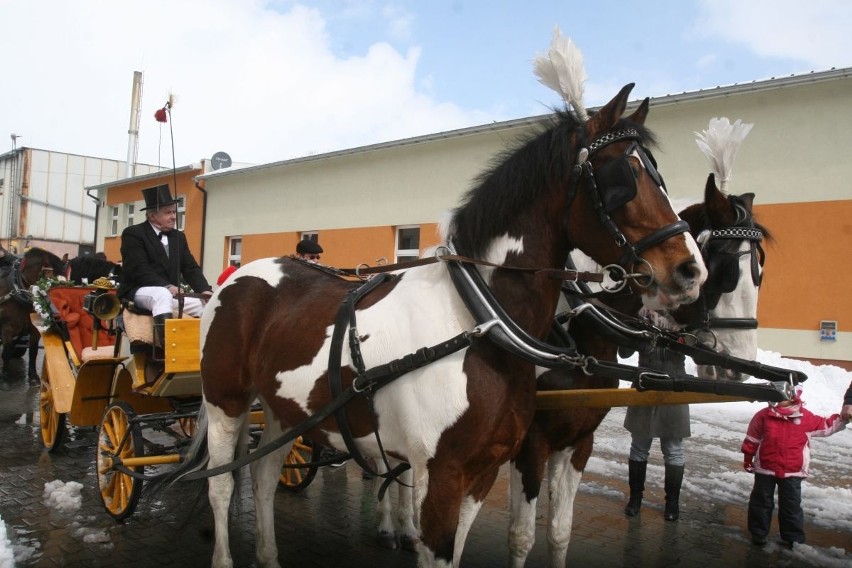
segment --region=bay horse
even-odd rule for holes
[[[367,281],[370,292],[292,258],[256,260],[241,267],[214,294],[201,318],[201,367],[204,397],[197,433],[185,459],[171,477],[181,477],[205,462],[208,470],[233,462],[253,400],[261,400],[266,424],[257,452],[291,429],[321,444],[373,456],[382,454],[410,463],[414,482],[414,505],[420,528],[419,565],[443,567],[459,564],[466,530],[457,532],[460,519],[473,517],[495,480],[500,466],[516,453],[535,412],[536,375],[534,363],[497,345],[456,288],[446,261],[420,265]],[[545,339],[550,329],[560,293],[560,281],[541,275],[562,270],[569,250],[576,247],[604,265],[619,264],[642,275],[644,296],[671,306],[694,301],[707,274],[697,244],[675,213],[646,152],[654,137],[644,126],[650,102],[646,98],[630,116],[622,117],[633,85],[629,84],[585,122],[567,110],[556,114],[544,129],[500,157],[467,194],[449,221],[446,246],[469,264],[487,262],[488,266],[471,269],[488,284],[482,293],[492,296],[504,315],[487,328],[509,321],[527,344]],[[251,464],[257,523],[257,559],[260,566],[279,566],[273,521],[273,498],[288,442]],[[407,370],[381,388],[348,401],[343,421],[323,413],[339,388],[346,394],[361,386],[356,369],[399,363],[405,356],[439,351],[459,337],[470,340],[447,356]],[[232,474],[210,476],[208,494],[215,521],[214,567],[232,566],[228,535],[228,511],[234,485]],[[345,319],[348,335],[335,325],[339,308],[353,290],[360,301]],[[307,421],[313,426],[306,431],[296,428]],[[621,202],[617,208],[607,206],[613,198]],[[343,431],[352,432],[349,445]]]
[[[708,274],[698,301],[681,307],[671,313],[672,318],[709,347],[751,361],[757,356],[757,297],[764,259],[760,240],[771,238],[767,229],[754,221],[752,210],[754,194],[728,195],[718,189],[711,174],[706,183],[703,202],[692,205],[680,212],[681,218],[690,224],[692,234],[701,243]],[[536,507],[543,479],[546,474],[550,488],[547,537],[549,552],[549,566],[564,566],[572,529],[574,501],[583,472],[593,450],[594,432],[608,413],[610,408],[574,408],[565,410],[537,412],[519,453],[510,463],[510,524],[509,533],[510,567],[519,568],[523,566],[534,542]],[[591,376],[575,371],[549,370],[539,378],[540,390],[557,390],[618,387],[618,380]],[[617,347],[586,328],[581,320],[573,320],[568,332],[576,339],[579,350],[601,360],[616,361]],[[743,379],[739,374],[698,365],[698,376],[703,378]],[[637,301],[627,297],[611,300],[622,313],[637,313]]]
[[[5,373],[9,361],[20,355],[17,344],[23,338],[28,337],[28,377],[32,380],[38,379],[37,364],[38,348],[40,337],[37,329],[33,325],[29,315],[33,312],[33,300],[29,288],[48,272],[58,276],[64,273],[64,264],[58,256],[44,249],[34,247],[29,249],[20,257],[16,257],[4,249],[3,252],[0,273],[0,342],[2,342],[2,358]]]

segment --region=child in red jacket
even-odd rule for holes
[[[766,545],[773,511],[775,487],[778,486],[779,502],[778,520],[781,538],[790,547],[805,542],[804,523],[801,501],[801,482],[808,474],[811,437],[826,437],[846,428],[846,420],[835,414],[827,418],[815,415],[803,407],[804,403],[801,398],[802,385],[794,387],[794,399],[770,405],[756,413],[749,425],[747,434],[741,449],[744,454],[744,469],[755,476],[748,509],[748,527],[755,545]]]

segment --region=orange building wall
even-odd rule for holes
[[[852,278],[852,264],[849,260],[852,249],[852,201],[823,201],[755,206],[756,219],[772,233],[775,241],[765,245],[767,256],[762,287],[759,296],[758,317],[761,328],[818,330],[820,320],[837,320],[839,331],[852,331],[852,294],[849,289]]]
[[[388,263],[393,262],[395,247],[395,226],[380,226],[316,231],[318,235],[318,241],[324,250],[321,260],[323,264],[344,268],[353,268],[363,263],[372,266],[377,265],[382,258]],[[283,232],[252,235],[242,235],[242,264],[261,258],[276,257],[294,254],[301,232]],[[420,252],[439,243],[437,224],[420,224]],[[227,241],[224,245],[227,259]]]
[[[200,262],[202,242],[204,194],[195,185],[194,179],[202,170],[191,170],[177,174],[177,191],[175,191],[175,182],[170,173],[162,178],[158,179],[150,179],[140,182],[109,188],[106,196],[107,212],[109,207],[142,200],[142,190],[162,184],[168,183],[173,195],[185,195],[185,222],[184,233],[186,234],[189,247],[196,260]],[[104,251],[108,259],[116,262],[121,260],[121,241],[120,236],[105,237],[104,246]],[[144,212],[137,212],[134,219],[137,224],[144,219]]]

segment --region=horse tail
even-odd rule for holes
[[[179,464],[165,472],[155,477],[148,482],[148,489],[152,494],[156,494],[169,488],[178,482],[182,481],[184,477],[194,472],[204,469],[208,460],[207,442],[208,420],[206,409],[206,404],[202,402],[196,421],[196,431]]]
[[[206,408],[206,403],[203,399],[196,420],[196,429],[191,442],[180,464],[170,475],[171,479],[169,482],[170,485],[180,480],[187,475],[205,468],[209,458],[207,441],[208,423],[208,418]]]

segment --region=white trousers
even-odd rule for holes
[[[178,311],[178,302],[176,298],[173,298],[167,287],[151,286],[149,287],[142,287],[137,290],[134,298],[134,302],[139,308],[151,311],[154,316],[165,314],[173,314],[176,318]],[[203,311],[204,305],[200,299],[196,298],[185,298],[183,313],[196,318],[200,317]]]

